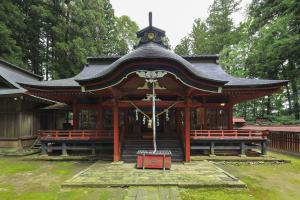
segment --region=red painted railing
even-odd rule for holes
[[[191,130],[191,131],[190,135],[191,139],[266,139],[267,137],[267,132],[263,131],[243,130]]]
[[[101,139],[112,139],[113,137],[113,131],[107,130],[40,130],[39,132],[41,141],[42,140],[82,140]]]

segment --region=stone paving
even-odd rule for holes
[[[171,170],[166,170],[148,169],[144,170],[135,168],[135,164],[129,163],[121,163],[117,164],[98,161],[76,175],[62,184],[62,187],[118,187],[141,186],[167,186],[190,187],[245,187],[245,184],[212,163],[207,161],[203,161],[184,164],[178,163],[172,164]]]
[[[182,199],[180,197],[179,191],[177,187],[130,187],[127,195],[125,198],[125,200],[178,200]]]

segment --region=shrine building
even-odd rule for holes
[[[153,127],[151,115],[152,111],[152,89],[148,81],[155,77],[156,81],[154,85],[155,93],[157,144],[159,149],[168,149],[172,151],[172,161],[190,161],[191,152],[213,155],[227,151],[246,156],[248,151],[254,151],[258,149],[261,154],[266,154],[267,133],[262,131],[242,130],[233,129],[233,105],[265,96],[280,91],[282,86],[288,83],[284,80],[271,80],[240,78],[235,77],[224,71],[218,62],[218,55],[180,56],[171,51],[164,43],[165,31],[153,26],[151,20],[149,26],[136,33],[140,41],[130,53],[120,56],[89,57],[82,71],[74,77],[64,79],[45,81],[40,77],[4,61],[0,61],[0,146],[30,146],[37,137],[41,141],[43,155],[69,155],[84,152],[117,161],[133,161],[137,150],[153,148],[152,144],[153,136],[152,131]]]

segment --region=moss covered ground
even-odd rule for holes
[[[186,189],[180,189],[180,192],[182,199],[209,200],[217,199],[224,200],[293,200],[300,199],[300,158],[293,157],[280,154],[270,153],[273,156],[279,159],[283,159],[290,160],[292,163],[276,164],[267,163],[263,164],[233,164],[219,165],[220,167],[246,183],[248,187],[245,189]]]
[[[75,188],[73,189],[61,188],[61,183],[69,179],[77,173],[91,165],[91,162],[67,161],[54,162],[46,161],[23,161],[21,157],[0,157],[0,200],[18,199],[23,200],[47,200],[82,199],[86,200],[93,199],[135,199],[133,195],[139,193],[139,187],[129,188]],[[245,189],[204,188],[199,189],[175,188],[181,199],[193,199],[208,200],[212,199],[229,200],[279,200],[300,199],[300,159],[279,154],[271,154],[282,159],[288,159],[292,161],[291,163],[279,164],[262,164],[254,165],[244,164],[235,165],[227,164],[218,166],[239,178],[249,186]],[[147,194],[147,187],[142,187],[142,194]],[[151,187],[148,192],[152,193],[155,188]],[[156,191],[166,191],[163,188]],[[146,198],[140,195],[140,199]]]

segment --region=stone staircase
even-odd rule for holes
[[[136,162],[136,154],[138,150],[153,150],[153,146],[152,141],[151,139],[146,140],[136,139],[128,139],[126,140],[125,140],[122,146],[121,159],[122,161],[127,162]],[[184,161],[184,154],[180,140],[171,138],[173,139],[158,139],[157,142],[157,149],[160,150],[170,150],[172,153],[172,162],[180,162]]]
[[[30,149],[36,150],[40,151],[41,149],[41,144],[40,139],[38,136],[32,145],[31,145]]]

